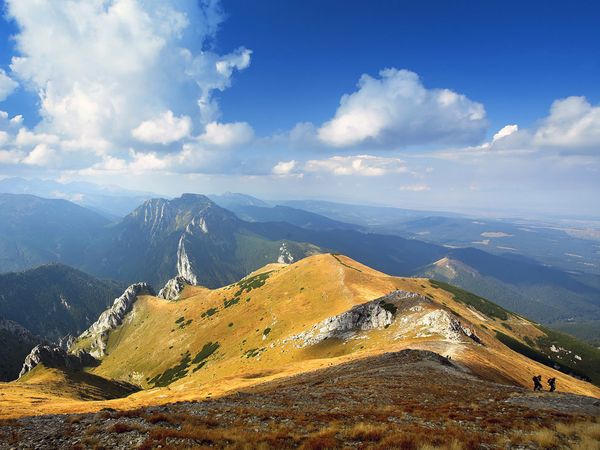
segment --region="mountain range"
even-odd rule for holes
[[[234,210],[236,214],[219,206],[204,195],[186,194],[173,200],[159,199],[148,200],[120,221],[111,224],[104,217],[62,200],[50,200],[6,194],[0,220],[0,227],[8,231],[2,237],[11,244],[8,253],[5,249],[0,271],[21,269],[49,261],[59,261],[101,278],[114,279],[127,284],[143,280],[159,290],[170,278],[182,276],[192,283],[214,288],[230,283],[270,262],[291,262],[315,253],[331,251],[342,253],[384,272],[400,276],[422,275],[458,285],[541,322],[555,326],[571,325],[570,332],[578,334],[577,322],[600,323],[600,275],[571,273],[556,267],[550,267],[530,258],[513,254],[491,254],[475,248],[456,248],[390,234],[372,233],[360,225],[342,223],[317,214],[286,206],[271,207],[257,199],[239,194],[232,194],[214,198]],[[600,338],[600,333],[589,332],[589,327],[582,336],[593,342]],[[13,255],[37,255],[26,258]]]

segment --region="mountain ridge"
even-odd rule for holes
[[[374,270],[343,255],[318,254],[291,264],[270,264],[231,285],[212,290],[199,286],[186,285],[177,301],[171,301],[148,295],[140,295],[116,327],[108,330],[105,349],[97,365],[84,370],[93,376],[140,386],[144,389],[125,398],[93,404],[74,400],[61,402],[48,395],[36,408],[48,412],[97,410],[103,407],[128,408],[225,395],[262,383],[366,358],[407,349],[435,352],[472,375],[485,381],[529,388],[533,374],[541,373],[558,377],[560,391],[600,397],[600,388],[555,370],[550,359],[543,365],[527,356],[512,341],[531,349],[527,343],[547,339],[546,332],[534,323],[475,296],[420,278],[397,278]],[[11,398],[18,392],[28,392],[16,406],[25,414],[33,411],[25,400],[35,393],[34,380],[47,372],[39,366],[22,381],[0,386],[0,392]],[[91,349],[89,340],[82,336],[69,348],[72,354]],[[577,356],[589,366],[595,365],[588,355],[563,346]],[[499,332],[513,341],[499,340]]]

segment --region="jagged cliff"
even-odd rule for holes
[[[81,370],[82,368],[92,366],[97,364],[97,360],[87,352],[81,351],[75,354],[69,354],[64,349],[57,346],[49,345],[36,345],[25,359],[19,377],[19,379],[38,365],[42,364],[47,367],[54,368],[64,368],[74,370]]]
[[[158,292],[158,297],[167,300],[177,300],[186,285],[190,285],[195,283],[190,282],[186,277],[182,276],[177,276],[167,282],[163,288]]]
[[[90,344],[86,347],[91,355],[97,357],[101,357],[105,355],[107,340],[109,331],[114,329],[120,325],[129,311],[131,311],[133,305],[139,295],[156,295],[151,286],[146,283],[137,283],[128,287],[122,295],[115,300],[112,306],[101,314],[97,321],[79,336],[78,341],[85,340],[89,340]]]

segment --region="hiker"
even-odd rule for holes
[[[548,379],[548,384],[550,387],[549,391],[552,392],[554,392],[556,389],[556,378],[553,377]]]
[[[536,375],[538,376],[534,376],[532,379],[534,383],[534,391],[542,391],[543,389],[542,382],[541,384],[542,376],[540,375]]]

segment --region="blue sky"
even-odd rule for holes
[[[342,94],[352,91],[361,73],[375,73],[385,67],[406,68],[419,74],[427,85],[434,87],[449,87],[485,104],[493,130],[513,121],[528,126],[544,115],[555,98],[584,94],[593,103],[600,101],[600,25],[600,5],[595,2],[427,1],[334,2],[312,1],[274,1],[254,2],[230,0],[223,3],[228,16],[219,35],[218,48],[227,51],[242,42],[254,51],[252,69],[237,79],[232,88],[223,93],[223,112],[237,121],[254,116],[253,124],[261,133],[292,127],[298,120],[325,121],[336,107]]]
[[[6,117],[0,117],[0,178],[14,175],[69,180],[78,179],[164,193],[242,191],[269,198],[298,197],[381,203],[398,206],[449,209],[599,215],[600,146],[600,7],[594,2],[421,1],[417,2],[293,1],[100,0],[93,2],[9,0],[2,2],[5,18],[0,33],[0,108]]]

